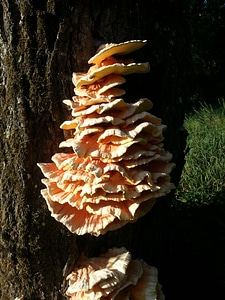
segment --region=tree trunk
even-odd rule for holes
[[[97,238],[89,235],[79,236],[70,233],[66,228],[51,217],[44,200],[40,194],[42,174],[37,166],[37,162],[50,162],[51,156],[59,150],[58,145],[65,137],[59,125],[68,118],[69,113],[62,103],[62,99],[71,99],[73,95],[73,86],[70,78],[73,71],[87,71],[87,61],[93,55],[100,44],[108,42],[120,42],[133,39],[148,39],[148,45],[139,52],[133,54],[140,61],[149,61],[152,67],[150,74],[135,77],[131,75],[127,80],[127,93],[124,99],[128,102],[146,96],[153,101],[155,114],[163,119],[163,123],[168,125],[164,147],[175,155],[173,160],[177,165],[172,180],[177,184],[182,167],[184,144],[181,130],[188,93],[187,85],[189,68],[188,14],[189,10],[188,2],[182,4],[178,0],[165,5],[163,1],[133,0],[96,1],[74,0],[30,0],[24,1],[2,0],[0,4],[0,45],[1,49],[0,84],[0,135],[1,139],[0,158],[1,223],[0,290],[0,299],[5,300],[18,298],[29,299],[66,299],[64,294],[66,285],[64,278],[71,270],[80,252],[84,252],[88,256],[98,255],[111,247],[123,246],[130,250],[133,257],[143,258],[147,262],[163,270],[163,259],[166,251],[164,239],[166,220],[170,206],[170,197],[165,197],[158,200],[152,210],[144,217],[134,224],[129,224],[120,229]]]

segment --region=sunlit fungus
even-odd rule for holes
[[[131,255],[124,247],[109,249],[106,253],[102,254],[98,257],[88,258],[83,255],[80,257],[72,273],[67,276],[68,286],[66,293],[70,300],[78,300],[82,299],[91,300],[97,300],[101,299],[112,300],[164,300],[165,298],[158,280],[158,272],[156,268],[148,265],[141,259],[132,260]]]
[[[129,59],[123,59],[123,55],[138,49],[145,45],[146,41],[134,40],[119,44],[107,44],[101,47],[89,61],[92,65],[86,73],[74,73],[72,79],[74,86],[75,96],[70,100],[63,101],[71,110],[71,119],[63,122],[60,129],[73,131],[73,135],[66,140],[61,142],[60,148],[69,148],[71,153],[57,153],[53,155],[51,163],[38,163],[45,177],[43,181],[46,187],[41,192],[46,201],[52,216],[58,221],[62,223],[72,232],[81,235],[88,233],[96,236],[121,227],[129,222],[133,222],[145,214],[151,209],[157,198],[166,195],[174,187],[170,180],[170,174],[174,166],[171,162],[172,155],[164,149],[163,140],[163,133],[166,128],[162,123],[161,119],[148,112],[152,107],[152,102],[146,98],[142,98],[134,103],[126,103],[121,96],[126,92],[118,87],[125,82],[124,75],[136,72],[149,72],[149,63],[137,63]]]

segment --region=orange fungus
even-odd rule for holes
[[[72,118],[61,125],[62,130],[72,130],[74,136],[60,143],[60,148],[70,148],[70,153],[58,153],[53,155],[51,163],[38,163],[45,177],[42,181],[46,187],[41,192],[46,201],[52,216],[58,221],[62,223],[72,232],[81,235],[88,233],[97,236],[105,233],[109,230],[115,230],[130,222],[134,222],[150,210],[157,198],[168,194],[174,186],[170,181],[170,174],[174,166],[171,162],[172,156],[163,146],[163,133],[166,128],[159,118],[148,112],[152,107],[152,102],[144,97],[134,103],[127,103],[120,97],[126,92],[118,86],[125,82],[124,75],[136,72],[149,72],[149,63],[136,63],[131,60],[123,60],[123,55],[138,49],[145,45],[146,41],[134,40],[119,44],[107,44],[101,47],[97,54],[88,61],[92,65],[87,73],[74,73],[72,80],[75,86],[75,95],[72,100],[64,100],[65,104],[69,106]]]
[[[131,299],[136,300],[164,300],[165,298],[158,280],[158,272],[156,268],[148,265],[141,259],[132,260],[131,255],[124,247],[109,249],[106,253],[102,254],[98,257],[88,258],[83,255],[81,255],[77,262],[77,267],[67,276],[68,286],[66,293],[70,300],[78,300],[82,299],[91,300],[98,300],[102,299],[109,300],[127,300]]]

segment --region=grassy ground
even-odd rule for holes
[[[225,191],[225,101],[220,100],[216,107],[203,105],[199,110],[186,117],[184,125],[188,132],[186,161],[179,187],[176,192],[176,199],[191,205],[197,205],[222,204],[224,199],[223,195]]]
[[[195,111],[186,117],[184,125],[188,133],[186,160],[180,183],[175,193],[172,212],[171,222],[168,227],[167,235],[169,247],[166,259],[168,264],[165,278],[170,278],[169,282],[165,281],[164,287],[166,296],[166,300],[206,299],[215,300],[225,300],[225,101],[219,101],[215,107],[203,105],[198,111]]]

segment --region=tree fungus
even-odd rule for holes
[[[156,268],[148,265],[141,259],[133,260],[131,258],[131,254],[123,247],[121,248],[117,248],[109,249],[106,253],[102,254],[98,257],[88,258],[82,255],[77,262],[77,265],[73,272],[67,276],[68,286],[66,293],[70,300],[78,300],[82,299],[91,300],[98,300],[102,299],[111,300],[127,300],[131,299],[136,300],[165,300],[164,295],[161,289],[161,286],[158,281],[158,272]]]
[[[70,153],[56,153],[52,158],[53,163],[42,163],[38,164],[46,178],[42,180],[46,187],[42,192],[53,217],[64,224],[71,232],[81,235],[88,233],[97,236],[104,234],[109,230],[116,230],[129,222],[133,222],[148,212],[154,204],[156,199],[169,193],[174,186],[170,181],[170,174],[174,166],[171,162],[172,155],[163,148],[163,133],[166,128],[157,117],[148,112],[152,107],[152,102],[144,97],[134,103],[126,103],[121,97],[126,91],[117,87],[125,82],[124,75],[136,72],[149,72],[149,63],[136,63],[132,60],[123,58],[123,55],[138,49],[145,45],[146,41],[134,40],[120,44],[107,44],[100,48],[96,55],[88,61],[92,65],[86,73],[74,73],[72,79],[75,86],[75,96],[70,100],[64,100],[64,103],[70,107],[72,119],[64,122],[60,127],[64,130],[72,130],[74,135],[60,144],[61,148],[71,148]]]

